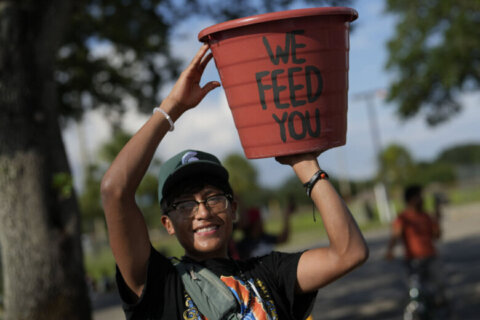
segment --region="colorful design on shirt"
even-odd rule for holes
[[[272,319],[277,319],[279,318],[277,314],[275,306],[271,297],[266,287],[261,280],[257,279],[256,280],[256,287],[260,288],[261,292],[262,292],[262,296],[264,296],[264,306],[268,309],[268,313],[272,315]]]
[[[186,309],[183,314],[183,319],[186,320],[208,320],[202,315],[201,315],[190,296],[185,291],[184,295],[185,299],[185,305]]]
[[[253,279],[248,279],[250,286],[253,290],[253,300],[250,305],[250,310],[245,314],[244,319],[249,320],[277,320],[278,318],[273,301],[269,297],[269,295],[265,296],[260,294],[255,283],[262,288],[262,291],[266,290],[265,286],[258,278],[254,284]],[[241,313],[245,312],[249,302],[249,291],[247,286],[243,281],[232,276],[224,277],[226,276],[221,276],[220,278],[230,289],[241,306]]]

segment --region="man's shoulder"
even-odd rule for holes
[[[403,210],[398,213],[393,222],[395,224],[402,224],[408,215],[408,214],[407,210]]]
[[[397,218],[404,219],[413,219],[424,216],[425,215],[429,216],[428,215],[426,212],[412,209],[406,208],[398,214]]]
[[[418,211],[406,209],[399,214],[395,220],[395,223],[402,224],[413,224],[431,222],[432,220],[431,215],[424,211]]]

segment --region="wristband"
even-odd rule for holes
[[[328,174],[324,171],[320,169],[320,170],[315,173],[309,181],[302,185],[306,188],[306,190],[307,196],[310,197],[311,196],[311,192],[314,186],[319,180],[323,179],[327,179],[329,178]]]
[[[170,116],[163,110],[159,107],[155,107],[153,110],[153,113],[157,112],[161,112],[165,117],[168,121],[170,125],[170,127],[169,131],[173,131],[174,129],[174,123]]]

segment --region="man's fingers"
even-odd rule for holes
[[[202,95],[201,99],[203,99],[209,92],[218,87],[222,85],[217,81],[211,81],[204,85],[201,89]]]
[[[212,81],[210,82],[209,82],[202,87],[202,92],[203,90],[206,94],[207,93],[212,90],[222,85],[217,81]]]
[[[199,66],[199,71],[203,72],[203,70],[204,70],[206,66],[212,58],[213,56],[211,52],[207,55],[206,55],[200,63]]]
[[[209,48],[208,44],[203,44],[197,52],[191,63],[192,67],[193,66],[201,64],[202,59]]]
[[[218,87],[222,85],[217,81],[211,81],[206,84],[201,88],[199,100],[198,100],[199,102],[204,99],[204,98],[209,92]]]

